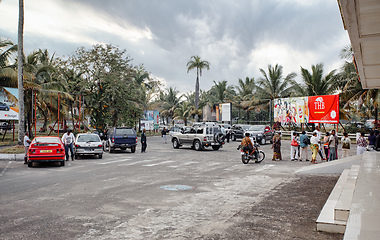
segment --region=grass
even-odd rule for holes
[[[12,146],[6,147],[0,150],[0,153],[11,154],[18,154],[25,153],[25,151],[24,146],[18,145],[14,145],[16,146]]]

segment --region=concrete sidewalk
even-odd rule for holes
[[[0,154],[0,161],[24,161],[24,155],[26,154]]]

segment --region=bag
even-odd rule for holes
[[[307,145],[310,145],[310,141],[309,137],[306,136],[306,138],[304,138],[303,143]]]
[[[344,141],[342,145],[342,148],[345,149],[350,149],[350,145],[348,141]]]
[[[298,142],[294,140],[296,139],[293,138],[291,142],[291,146],[293,146],[297,147],[298,146]]]

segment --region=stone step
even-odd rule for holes
[[[352,165],[351,169],[349,172],[348,176],[344,185],[341,193],[334,210],[334,219],[336,220],[343,221],[347,222],[351,206],[351,204],[353,196],[355,189],[357,178],[360,166],[358,165]]]
[[[351,169],[345,169],[343,171],[330,195],[321,211],[319,216],[316,222],[317,224],[317,231],[320,231],[336,233],[344,233],[346,226],[346,221],[335,220],[334,215],[334,210],[341,194],[348,176]]]
[[[357,179],[355,191],[353,195],[351,207],[346,229],[344,236],[344,240],[354,240],[380,239],[380,153],[376,152],[366,152],[363,154],[363,158]]]

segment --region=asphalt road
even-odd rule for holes
[[[170,143],[163,145],[161,137],[148,137],[147,153],[143,154],[138,146],[136,153],[125,152],[105,153],[102,159],[94,159],[89,157],[67,162],[65,167],[60,167],[56,164],[46,164],[30,168],[19,161],[0,161],[0,239],[200,239],[216,232],[226,231],[232,223],[234,214],[246,208],[247,205],[258,204],[277,186],[295,179],[294,172],[301,167],[310,165],[310,162],[271,161],[272,151],[269,145],[262,146],[267,158],[260,164],[242,164],[239,153],[236,149],[238,142],[227,143],[223,148],[217,151],[212,150],[196,151],[189,148],[174,149]],[[289,156],[289,143],[283,142],[283,156]]]

